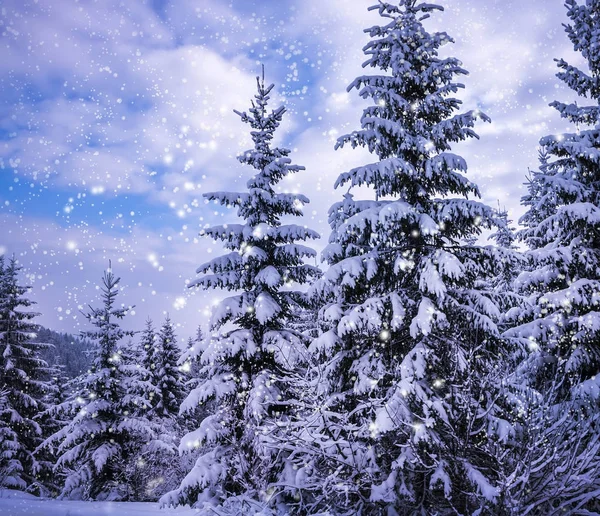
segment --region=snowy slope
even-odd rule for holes
[[[116,516],[151,516],[155,515],[168,516],[190,516],[198,514],[197,510],[187,508],[167,509],[160,509],[158,503],[124,502],[93,502],[41,499],[26,493],[9,490],[0,490],[0,515],[5,516],[105,516],[109,515]]]

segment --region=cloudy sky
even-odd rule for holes
[[[197,234],[208,223],[233,221],[232,215],[204,202],[202,192],[243,188],[251,172],[236,161],[235,155],[251,146],[247,128],[231,110],[247,110],[261,63],[265,64],[267,81],[277,84],[272,106],[284,104],[288,111],[278,142],[292,149],[294,162],[306,166],[307,171],[285,181],[284,189],[303,192],[313,200],[305,212],[305,223],[322,234],[321,249],[328,238],[327,208],[344,193],[332,190],[336,175],[368,159],[362,150],[333,150],[337,136],[357,128],[363,105],[355,92],[346,93],[346,86],[361,72],[362,48],[368,39],[361,30],[378,22],[378,15],[366,12],[371,0],[2,0],[0,10],[0,252],[17,255],[41,314],[37,321],[59,331],[77,332],[86,326],[79,309],[97,303],[99,279],[110,258],[116,274],[122,277],[122,303],[137,306],[127,326],[139,329],[148,315],[158,322],[169,312],[183,338],[205,321],[214,296],[186,289],[197,267],[220,249]],[[466,109],[481,108],[493,121],[478,127],[481,139],[453,148],[468,159],[471,177],[479,184],[487,204],[506,206],[515,220],[523,213],[519,203],[528,169],[537,166],[537,142],[541,136],[565,131],[569,128],[547,104],[555,99],[574,100],[555,77],[555,56],[577,62],[561,24],[567,20],[562,0],[444,0],[445,13],[435,15],[426,26],[431,30],[445,30],[457,41],[443,48],[447,54],[459,57],[470,72],[462,98]]]

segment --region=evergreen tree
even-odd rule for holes
[[[181,356],[179,361],[181,370],[185,375],[185,399],[194,390],[207,381],[207,370],[202,366],[200,350],[206,337],[200,325],[197,330],[194,338],[188,337],[187,345]],[[207,401],[194,407],[187,406],[185,411],[180,411],[180,421],[187,431],[194,430],[197,426],[197,421],[201,421],[210,414],[214,413],[216,404],[215,400],[207,400]]]
[[[508,210],[505,208],[501,210],[499,206],[496,214],[497,218],[498,228],[496,232],[490,236],[490,239],[494,240],[499,247],[510,249],[516,249],[515,241],[517,240],[516,228],[512,225],[513,221],[509,217]]]
[[[184,383],[183,374],[177,367],[179,352],[169,318],[167,319],[158,335],[154,329],[152,321],[148,318],[138,346],[130,345],[129,360],[137,365],[138,388],[144,399],[149,401],[148,405],[140,406],[136,413],[145,418],[152,424],[154,439],[149,446],[140,447],[134,461],[128,461],[126,473],[130,482],[133,499],[140,501],[155,501],[162,495],[178,486],[189,466],[189,460],[177,457],[177,443],[184,433],[178,415],[179,406],[184,397]]]
[[[58,431],[68,423],[64,413],[55,409],[70,398],[72,382],[65,372],[65,366],[56,361],[49,369],[49,387],[43,399],[44,409],[36,414],[35,418],[42,430],[42,436],[44,440]],[[61,491],[64,484],[64,474],[54,472],[53,467],[57,459],[53,449],[42,446],[35,450],[35,455],[38,462],[43,465],[41,477],[47,493],[52,496],[57,496]]]
[[[50,369],[51,376],[49,381],[50,387],[44,399],[45,406],[49,408],[59,406],[68,400],[71,395],[71,381],[65,372],[65,366],[57,362]],[[61,419],[54,419],[55,414],[51,414],[46,412],[43,412],[38,415],[38,420],[42,420],[45,436],[52,435],[67,423]]]
[[[181,353],[178,346],[172,322],[167,316],[156,339],[151,364],[151,376],[158,393],[158,399],[154,409],[159,416],[175,418],[178,414],[180,406],[184,398],[185,390],[185,377],[178,363]]]
[[[143,356],[142,363],[146,371],[151,371],[153,368],[157,337],[153,324],[153,322],[149,317],[146,321],[145,329],[141,332],[140,347]]]
[[[23,468],[17,455],[20,445],[18,436],[14,429],[5,422],[10,420],[12,409],[9,400],[9,390],[4,390],[0,392],[0,460],[0,486],[11,488],[26,488],[26,484],[22,479]]]
[[[506,330],[507,324],[504,315],[509,311],[522,306],[523,299],[517,292],[514,284],[518,273],[526,267],[526,261],[516,245],[517,235],[516,229],[513,225],[507,210],[498,208],[496,212],[497,230],[488,238],[494,241],[499,248],[499,253],[501,254],[500,269],[496,277],[491,280],[490,290],[495,302],[503,315],[501,327]],[[510,368],[509,359],[503,361],[503,366]]]
[[[36,325],[31,321],[39,314],[27,310],[34,303],[25,297],[30,287],[20,285],[18,275],[20,269],[14,256],[7,265],[0,255],[0,391],[5,393],[4,405],[0,415],[0,433],[6,441],[2,446],[6,451],[0,455],[0,487],[13,488],[41,493],[45,491],[43,480],[45,476],[44,465],[33,454],[42,439],[42,429],[34,417],[45,408],[43,399],[51,388],[48,379],[50,371],[45,361],[41,359],[40,353],[45,344],[34,342]]]
[[[145,329],[142,331],[139,346],[142,358],[141,363],[142,368],[141,377],[144,382],[145,390],[145,396],[150,402],[151,407],[156,406],[158,393],[157,384],[155,377],[155,356],[158,337],[154,328],[152,319],[147,318]]]
[[[456,114],[461,102],[452,96],[463,86],[454,79],[467,73],[458,59],[438,57],[440,47],[453,41],[446,33],[428,33],[422,23],[438,6],[413,0],[401,0],[395,3],[381,1],[370,10],[377,10],[386,23],[365,30],[372,38],[363,50],[368,58],[363,66],[375,69],[374,74],[358,77],[349,87],[371,102],[361,117],[361,128],[340,138],[336,146],[365,147],[377,160],[339,175],[335,187],[371,187],[374,200],[355,200],[350,192],[330,209],[331,238],[323,255],[331,267],[310,291],[321,301],[320,324],[324,331],[310,346],[321,363],[312,373],[313,390],[305,399],[318,404],[290,426],[291,457],[296,469],[290,469],[286,484],[275,485],[278,492],[287,493],[290,506],[298,515],[328,510],[341,514],[499,514],[498,465],[491,442],[501,430],[500,409],[495,403],[496,390],[488,375],[502,346],[496,324],[499,313],[489,281],[498,275],[504,252],[495,246],[479,247],[474,242],[484,228],[496,223],[494,210],[468,197],[479,195],[477,186],[464,177],[468,166],[463,158],[450,152],[450,144],[478,136],[472,129],[477,119],[488,120],[479,110]]]
[[[597,500],[600,489],[599,419],[600,385],[600,317],[598,310],[600,299],[600,55],[597,48],[600,35],[600,0],[588,0],[582,6],[574,0],[565,0],[570,24],[565,26],[569,38],[586,63],[588,70],[582,70],[561,59],[556,61],[560,70],[557,76],[580,97],[589,99],[592,105],[580,106],[576,102],[568,104],[556,101],[551,104],[565,118],[576,126],[573,133],[547,136],[541,139],[540,167],[530,178],[528,192],[522,202],[528,208],[520,223],[526,227],[518,236],[528,247],[528,269],[518,277],[518,284],[527,299],[522,309],[511,312],[514,327],[505,334],[521,345],[523,358],[511,379],[515,393],[515,419],[519,429],[517,444],[509,468],[516,471],[511,485],[518,511],[531,506],[543,514],[574,513],[590,513],[599,509]]]
[[[197,386],[199,382],[203,381],[200,377],[202,366],[199,357],[198,351],[206,338],[201,326],[197,327],[195,338],[189,337],[188,340],[186,349],[182,354],[180,358],[180,363],[182,370],[187,374],[186,387],[188,391]]]
[[[193,349],[196,343],[201,343],[204,337],[203,336],[200,341],[189,337],[186,345],[186,349],[182,354],[180,361],[182,371],[186,373],[187,377],[186,382],[186,387],[197,385],[199,380],[198,376],[200,372],[199,364],[197,360],[191,360],[190,355],[194,353]],[[202,335],[200,328],[199,330],[200,334]]]
[[[206,198],[227,207],[235,207],[242,222],[212,227],[202,232],[205,236],[222,241],[230,252],[199,267],[197,271],[202,276],[191,284],[208,290],[216,288],[237,292],[217,305],[212,317],[212,336],[193,348],[202,363],[201,382],[181,405],[183,414],[213,400],[213,412],[201,422],[200,427],[183,438],[180,450],[202,447],[195,466],[176,491],[163,498],[166,504],[214,502],[219,503],[243,493],[257,498],[269,482],[278,476],[281,465],[268,456],[276,453],[263,442],[262,430],[266,421],[285,408],[279,401],[286,399],[288,373],[295,368],[307,344],[302,335],[286,327],[292,308],[299,302],[300,294],[289,287],[303,284],[318,274],[318,269],[304,263],[304,259],[315,255],[313,250],[296,242],[319,237],[316,233],[303,226],[283,223],[283,216],[300,216],[308,199],[303,195],[279,192],[276,188],[279,181],[289,174],[301,171],[303,167],[292,164],[289,150],[272,146],[272,140],[285,112],[284,106],[268,112],[267,105],[273,86],[265,86],[264,76],[257,79],[258,91],[249,113],[235,112],[250,126],[254,148],[238,156],[240,163],[253,167],[255,174],[247,183],[248,190],[240,193],[218,192],[205,194]],[[192,357],[184,355],[183,362]]]
[[[57,407],[55,411],[66,411],[72,415],[72,420],[65,426],[46,440],[45,446],[56,445],[56,451],[59,456],[56,465],[57,472],[66,471],[66,481],[61,496],[82,499],[127,500],[134,497],[130,484],[130,469],[144,447],[152,447],[156,442],[156,428],[146,418],[142,409],[150,404],[142,395],[144,390],[138,377],[138,367],[128,360],[129,352],[120,346],[122,339],[133,333],[123,330],[118,322],[125,317],[129,309],[115,307],[119,281],[110,269],[102,277],[102,308],[89,308],[85,316],[95,328],[81,333],[96,344],[92,370],[81,379],[80,390],[71,399]]]

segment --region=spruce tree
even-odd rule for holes
[[[559,78],[588,105],[555,101],[551,105],[575,127],[572,133],[544,136],[540,141],[540,168],[530,176],[527,195],[521,200],[528,210],[519,222],[526,227],[518,236],[528,247],[528,269],[518,277],[518,285],[527,299],[522,308],[511,312],[513,327],[505,335],[521,345],[522,357],[511,380],[515,393],[515,421],[520,431],[510,468],[516,470],[511,487],[518,511],[531,507],[544,514],[579,513],[598,510],[598,494],[600,490],[600,344],[600,314],[600,146],[600,0],[589,0],[580,4],[574,0],[565,0],[569,22],[565,27],[567,35],[587,66],[587,71],[558,58]]]
[[[512,225],[513,221],[509,217],[508,210],[505,208],[501,209],[499,206],[496,212],[498,224],[498,228],[496,232],[490,236],[490,239],[494,240],[498,246],[507,249],[516,249],[517,247],[515,243],[517,239],[516,228]]]
[[[148,318],[136,351],[137,373],[140,392],[149,403],[138,408],[137,413],[146,418],[152,425],[154,440],[148,445],[140,448],[134,461],[130,461],[127,472],[132,488],[134,499],[142,501],[155,501],[163,494],[176,488],[187,471],[189,460],[177,457],[177,444],[183,435],[182,419],[178,417],[179,407],[185,395],[185,378],[177,363],[180,354],[170,319],[168,317],[159,333],[155,331],[152,320]]]
[[[184,398],[185,388],[185,380],[184,375],[178,363],[181,354],[171,320],[167,316],[155,340],[154,351],[152,355],[151,376],[157,389],[158,397],[154,410],[160,417],[167,417],[174,418],[178,415],[180,406]]]
[[[71,396],[72,381],[65,373],[66,367],[57,361],[49,369],[49,387],[43,399],[44,409],[36,414],[35,418],[42,430],[42,439],[44,440],[56,433],[68,423],[68,418],[64,412],[57,409]],[[57,458],[52,448],[43,446],[42,444],[35,451],[36,458],[42,466],[42,480],[47,494],[54,497],[60,493],[64,484],[64,473],[52,471]]]
[[[450,152],[451,143],[478,137],[473,129],[476,119],[490,120],[478,110],[457,114],[461,102],[452,96],[463,86],[454,79],[467,74],[458,58],[439,58],[439,48],[453,41],[445,32],[428,33],[422,22],[442,7],[413,0],[401,0],[395,3],[381,1],[369,10],[377,10],[385,23],[366,29],[372,40],[363,49],[373,74],[358,77],[348,87],[370,102],[362,116],[360,129],[339,138],[337,146],[365,147],[376,161],[340,174],[335,186],[351,188],[342,201],[330,207],[331,238],[323,254],[330,267],[310,291],[321,303],[320,322],[323,332],[310,346],[320,363],[312,373],[314,389],[305,399],[317,405],[297,420],[289,438],[295,469],[290,469],[286,484],[276,486],[278,492],[288,493],[288,504],[298,514],[330,510],[335,514],[491,514],[499,514],[498,465],[490,439],[498,439],[500,409],[495,405],[495,389],[488,377],[501,346],[496,321],[500,313],[488,285],[499,273],[502,253],[496,246],[478,247],[474,242],[484,228],[496,223],[494,210],[468,197],[479,197],[478,187],[466,178],[467,164],[463,158]],[[356,200],[350,190],[357,187],[371,188],[373,199]]]
[[[186,385],[188,390],[197,386],[201,380],[200,375],[202,367],[200,361],[198,351],[202,345],[206,337],[201,325],[199,325],[197,329],[194,338],[188,337],[187,346],[180,358],[180,365],[187,376]]]
[[[98,308],[91,307],[84,315],[94,329],[81,332],[83,336],[95,342],[95,354],[91,370],[81,378],[79,389],[71,399],[57,407],[56,412],[68,412],[73,418],[65,426],[46,440],[44,446],[55,446],[58,457],[55,470],[66,473],[66,481],[61,497],[89,500],[129,500],[135,497],[131,485],[131,468],[143,448],[155,444],[156,434],[154,425],[145,417],[143,408],[150,406],[148,400],[143,397],[144,388],[140,384],[137,365],[128,361],[129,351],[122,348],[122,340],[133,333],[122,329],[119,323],[128,313],[130,309],[116,306],[119,280],[110,269],[104,273],[102,281],[102,306]]]
[[[547,354],[548,362],[540,373],[540,383],[558,376],[567,376],[564,393],[565,398],[595,388],[596,375],[600,369],[600,347],[593,345],[597,336],[595,310],[600,301],[600,253],[599,249],[600,233],[596,219],[599,215],[600,189],[597,183],[600,166],[600,135],[598,125],[600,121],[600,59],[595,42],[600,26],[596,10],[600,2],[588,2],[589,6],[579,6],[574,0],[567,0],[568,14],[573,24],[565,28],[575,48],[587,61],[589,72],[582,71],[561,59],[557,61],[561,71],[556,75],[581,97],[589,97],[594,104],[590,106],[552,102],[552,106],[577,127],[575,133],[546,136],[539,141],[543,151],[540,170],[533,174],[529,184],[529,193],[522,200],[528,210],[520,222],[526,227],[519,235],[531,250],[528,254],[533,270],[521,276],[520,285],[534,296],[532,307],[520,317],[527,322],[514,330],[513,334],[520,334],[526,346],[540,349],[540,353]],[[582,125],[597,126],[582,130]]]
[[[206,337],[200,325],[197,329],[195,337],[189,337],[187,342],[186,349],[183,351],[179,360],[180,367],[185,376],[185,398],[198,387],[207,381],[207,370],[202,366],[200,350]],[[195,407],[186,406],[185,410],[180,410],[180,418],[182,426],[186,427],[186,432],[195,429],[197,425],[197,421],[201,421],[207,416],[214,412],[216,402],[213,400],[199,404]]]
[[[9,390],[1,390],[0,395],[0,486],[7,488],[26,488],[26,484],[22,479],[23,468],[20,461],[17,456],[20,445],[18,436],[14,429],[5,422],[10,420],[12,409],[9,400]]]
[[[498,208],[496,212],[497,230],[488,238],[495,242],[498,248],[498,254],[500,258],[500,269],[496,277],[491,280],[490,291],[502,315],[501,328],[506,329],[508,323],[504,316],[507,312],[521,307],[523,299],[515,287],[515,281],[518,273],[526,267],[526,261],[516,244],[517,236],[516,228],[512,225],[513,221],[509,217],[508,210]],[[502,366],[510,368],[508,355],[503,355]]]
[[[38,314],[27,309],[35,303],[25,297],[30,287],[21,285],[18,276],[20,269],[14,257],[6,265],[4,257],[0,256],[0,391],[5,393],[5,401],[0,416],[0,433],[6,441],[2,446],[6,451],[0,455],[0,487],[5,487],[41,493],[45,493],[44,480],[46,473],[43,462],[39,462],[34,452],[42,440],[42,429],[35,416],[45,408],[44,398],[51,389],[48,379],[50,371],[45,361],[41,359],[40,353],[45,344],[34,342],[36,325],[32,321]]]
[[[158,337],[155,330],[152,319],[148,318],[144,329],[141,334],[139,345],[142,358],[141,361],[141,377],[144,383],[145,389],[145,397],[149,400],[151,407],[156,406],[158,394],[158,390],[156,386],[155,373],[155,356]]]
[[[219,192],[204,194],[207,199],[223,206],[236,209],[241,222],[212,227],[201,232],[207,237],[221,241],[229,252],[199,267],[197,273],[202,276],[191,284],[208,290],[221,289],[236,292],[218,304],[212,315],[212,335],[193,347],[202,364],[201,381],[182,404],[182,412],[194,411],[201,403],[213,408],[212,413],[203,419],[198,429],[183,437],[181,450],[200,448],[200,455],[195,466],[182,483],[180,489],[162,498],[165,504],[223,503],[239,495],[258,498],[269,482],[278,476],[282,465],[269,457],[277,452],[263,442],[262,430],[269,419],[286,410],[285,404],[288,375],[296,366],[306,348],[306,341],[298,332],[287,329],[287,321],[301,294],[292,289],[318,275],[318,269],[304,263],[304,259],[315,256],[315,251],[297,242],[318,237],[316,233],[300,225],[284,223],[284,216],[302,216],[302,207],[310,201],[304,195],[280,192],[277,186],[281,179],[305,168],[291,163],[288,149],[273,146],[272,141],[286,111],[283,106],[269,112],[267,106],[274,85],[265,86],[264,75],[257,79],[258,90],[249,112],[236,112],[250,128],[254,147],[238,156],[239,162],[254,169],[254,175],[247,183],[247,190],[239,193]]]
[[[65,373],[65,366],[57,362],[50,367],[50,377],[49,381],[50,387],[44,399],[44,403],[47,410],[38,413],[36,417],[42,426],[44,431],[44,438],[52,435],[62,428],[67,422],[63,420],[62,415],[54,412],[53,408],[61,405],[67,401],[71,396],[72,383],[70,378]]]

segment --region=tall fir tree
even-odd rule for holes
[[[257,78],[258,91],[248,113],[235,111],[250,128],[254,147],[238,156],[240,162],[253,168],[256,174],[247,182],[247,191],[237,193],[219,192],[205,194],[206,198],[225,207],[235,207],[242,222],[212,227],[201,232],[207,237],[222,241],[230,252],[199,267],[197,273],[203,275],[190,285],[212,290],[216,288],[237,292],[217,305],[212,317],[212,335],[194,348],[193,354],[184,356],[183,361],[198,355],[202,364],[201,381],[182,404],[182,412],[194,410],[202,403],[213,407],[213,412],[201,422],[200,427],[182,439],[181,449],[201,447],[199,458],[179,489],[163,498],[163,502],[169,504],[223,503],[244,493],[258,499],[269,482],[278,476],[281,465],[272,460],[273,451],[263,443],[262,429],[267,420],[283,409],[279,402],[286,397],[288,373],[294,369],[306,347],[306,341],[298,332],[287,329],[287,320],[301,296],[291,288],[305,283],[319,274],[318,269],[304,263],[304,259],[315,256],[315,251],[297,242],[319,237],[315,232],[303,226],[285,223],[284,216],[302,216],[302,207],[310,201],[303,195],[277,191],[277,185],[283,178],[305,168],[291,163],[288,149],[273,146],[272,140],[284,116],[285,108],[281,107],[269,112],[267,106],[274,85],[266,86],[263,78]]]
[[[528,192],[522,201],[528,210],[520,221],[525,227],[518,236],[528,246],[528,270],[520,275],[517,284],[527,299],[522,308],[511,311],[513,326],[505,335],[521,345],[523,357],[510,381],[518,395],[515,400],[515,419],[519,429],[517,445],[509,468],[516,470],[511,487],[518,512],[533,507],[543,514],[589,514],[600,509],[597,501],[600,491],[600,312],[600,159],[600,0],[580,2],[567,0],[565,4],[570,23],[564,27],[569,38],[587,66],[587,70],[582,70],[561,59],[556,60],[560,70],[557,77],[590,105],[580,106],[576,101],[569,104],[556,101],[551,104],[561,115],[575,126],[573,133],[547,136],[541,139],[540,168],[530,176]]]
[[[25,297],[30,288],[19,283],[20,267],[14,257],[6,264],[3,256],[0,256],[0,391],[6,394],[5,401],[0,418],[0,433],[6,441],[2,444],[5,452],[0,455],[0,487],[14,488],[39,493],[45,493],[44,481],[46,478],[45,461],[39,461],[34,452],[42,440],[42,428],[36,419],[36,415],[45,409],[44,398],[52,388],[49,381],[50,368],[40,355],[45,345],[34,341],[36,325],[32,321],[38,314],[27,309],[35,303]]]
[[[139,345],[142,358],[141,363],[142,368],[141,375],[144,382],[145,390],[145,396],[150,402],[151,407],[155,406],[157,402],[158,392],[155,379],[155,356],[158,337],[152,319],[148,318],[144,329],[141,334]]]
[[[369,187],[374,200],[355,200],[350,191],[330,209],[331,238],[323,256],[331,266],[311,291],[321,302],[320,323],[324,331],[309,348],[321,361],[313,373],[315,389],[308,398],[318,405],[298,420],[289,440],[295,467],[277,492],[287,492],[290,506],[299,514],[330,510],[337,514],[498,514],[500,501],[498,466],[491,444],[503,426],[489,375],[501,346],[496,321],[500,314],[488,281],[499,274],[504,251],[496,246],[478,247],[474,242],[484,228],[496,224],[495,210],[468,198],[480,195],[477,186],[464,177],[468,166],[463,158],[450,152],[451,143],[478,137],[473,129],[476,119],[490,120],[478,110],[457,114],[461,102],[452,96],[462,87],[454,78],[467,74],[458,58],[439,58],[439,48],[454,41],[444,32],[428,33],[422,22],[441,6],[411,0],[382,1],[369,9],[378,11],[385,23],[366,29],[372,40],[363,48],[373,75],[359,76],[349,87],[372,104],[364,110],[360,129],[339,138],[337,146],[365,147],[377,160],[339,175],[336,187]]]
[[[152,377],[158,393],[158,400],[153,410],[161,417],[177,418],[180,406],[185,396],[185,376],[178,364],[181,352],[178,346],[174,329],[171,319],[167,316],[156,338],[151,367]]]
[[[128,313],[130,309],[116,306],[119,280],[110,269],[104,273],[102,281],[102,308],[90,308],[85,317],[95,329],[82,332],[83,336],[96,343],[95,354],[91,370],[83,376],[79,385],[80,390],[70,399],[56,408],[56,412],[66,412],[72,415],[72,420],[44,442],[45,447],[55,447],[58,458],[55,468],[59,472],[65,472],[66,479],[62,497],[90,500],[131,500],[135,494],[131,485],[131,468],[144,448],[151,447],[156,443],[156,428],[145,416],[143,409],[149,407],[149,401],[142,395],[145,391],[138,376],[138,367],[128,359],[130,352],[122,348],[122,340],[133,333],[122,329],[119,323]]]

